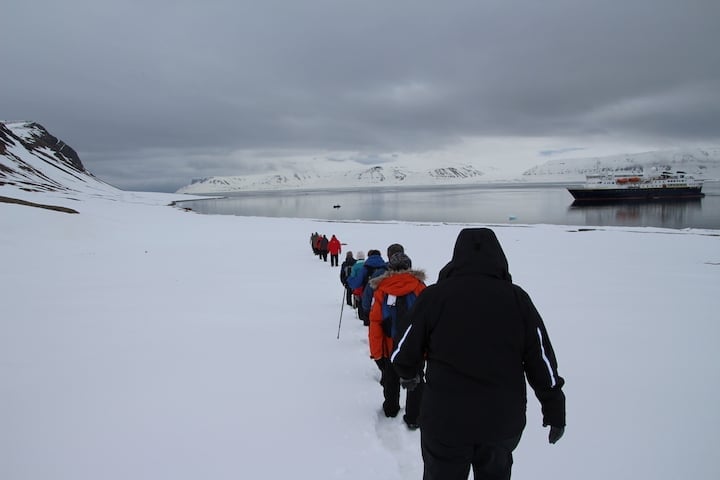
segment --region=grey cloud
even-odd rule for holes
[[[568,153],[585,150],[581,147],[569,147],[567,148],[560,149],[554,150],[545,150],[538,152],[542,156],[550,156]]]
[[[36,120],[78,150],[86,163],[125,185],[150,178],[180,186],[193,177],[219,171],[238,173],[264,166],[233,161],[232,150],[357,151],[361,159],[396,151],[421,152],[449,146],[465,137],[578,136],[602,132],[679,141],[717,141],[720,134],[720,102],[719,3],[712,0],[629,0],[621,3],[596,0],[503,1],[499,0],[438,2],[409,0],[348,2],[325,0],[96,2],[72,0],[7,1],[0,19],[3,77],[0,99],[3,118]],[[173,152],[158,156],[147,153],[155,151]]]

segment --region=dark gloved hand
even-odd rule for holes
[[[551,424],[549,433],[548,438],[550,444],[555,444],[562,437],[564,433],[565,427],[561,426],[552,426]],[[543,426],[545,427],[548,425],[544,424]]]
[[[383,357],[384,358],[376,359],[375,362],[376,364],[382,373],[385,369],[388,365],[388,359]]]
[[[400,378],[400,386],[403,388],[407,389],[409,391],[413,391],[419,384],[421,380],[420,376],[419,374],[414,377],[410,379],[402,378]]]

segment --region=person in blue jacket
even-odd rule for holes
[[[357,306],[358,316],[367,327],[369,324],[369,315],[372,298],[372,292],[367,285],[369,279],[375,276],[379,269],[381,274],[387,270],[387,264],[381,255],[380,250],[369,250],[367,256],[361,268],[347,279],[347,283],[353,290],[357,294],[361,295],[361,302]],[[366,299],[367,292],[370,294],[370,298]]]

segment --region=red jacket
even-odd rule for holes
[[[331,255],[337,255],[342,252],[341,251],[341,244],[339,240],[333,235],[330,240],[328,244],[328,250]]]

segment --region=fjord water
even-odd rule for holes
[[[414,222],[551,224],[585,226],[616,226],[720,229],[720,182],[706,182],[703,191],[706,197],[694,200],[615,203],[604,205],[576,205],[567,190],[567,184],[497,184],[456,187],[422,187],[256,192],[224,194],[225,197],[183,202],[181,206],[203,214],[217,214],[270,217],[311,218],[341,221],[409,221]]]

